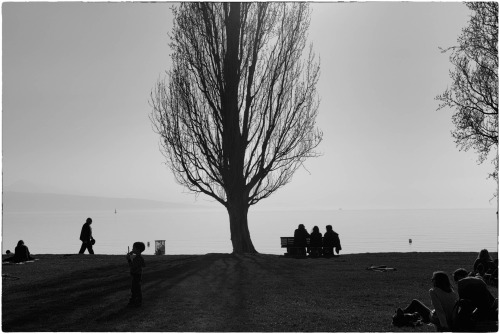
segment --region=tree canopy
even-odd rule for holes
[[[494,169],[489,175],[498,181],[498,2],[471,2],[466,4],[472,12],[468,25],[463,30],[458,39],[458,45],[443,50],[443,52],[451,51],[450,62],[454,65],[454,69],[450,71],[451,85],[444,93],[435,98],[441,102],[438,109],[449,107],[456,111],[452,118],[455,128],[451,133],[460,150],[466,150],[472,149],[478,153],[478,163],[483,163],[493,153],[492,161]]]

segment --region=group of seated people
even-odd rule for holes
[[[334,256],[334,250],[338,256],[341,249],[339,235],[333,230],[331,225],[327,225],[325,234],[323,236],[319,231],[318,226],[314,226],[310,234],[308,233],[303,224],[300,224],[294,233],[294,248],[297,256],[306,256],[308,252],[310,257],[330,256]],[[307,243],[307,239],[309,239],[309,244]]]
[[[7,262],[18,263],[22,262],[35,260],[31,255],[27,246],[25,245],[23,240],[19,240],[16,247],[15,246],[15,251],[14,255],[2,261],[3,262]],[[7,254],[10,254],[10,251],[7,251]]]
[[[393,318],[393,324],[404,323],[406,319],[410,319],[434,324],[438,331],[477,332],[498,331],[498,299],[491,294],[484,279],[486,272],[499,269],[492,267],[495,262],[490,257],[488,251],[484,249],[479,254],[474,264],[474,270],[470,272],[463,268],[456,269],[453,276],[456,286],[456,293],[446,272],[440,271],[434,272],[432,278],[432,286],[429,292],[433,309],[428,307],[420,301],[415,299],[404,309],[398,308]],[[480,274],[479,264],[484,265],[481,271],[484,275]]]

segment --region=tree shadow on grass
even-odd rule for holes
[[[231,256],[230,254],[208,254],[203,256],[194,256],[190,258],[185,258],[178,262],[172,261],[157,263],[151,263],[145,270],[143,282],[143,305],[140,309],[128,308],[115,310],[109,309],[96,319],[100,329],[107,329],[114,323],[120,330],[133,331],[175,331],[186,331],[190,328],[203,328],[207,330],[215,330],[215,319],[206,316],[204,309],[214,307],[213,295],[210,295],[209,291],[220,291],[219,280],[224,280],[227,275],[225,268],[218,265]],[[217,278],[213,277],[213,272],[217,272]],[[125,317],[128,327],[123,324]],[[209,327],[202,326],[205,321]],[[128,289],[125,295],[128,299]]]
[[[106,264],[101,266],[88,269],[77,270],[57,276],[57,280],[38,281],[28,286],[19,285],[10,289],[3,288],[2,308],[3,312],[2,321],[4,331],[87,331],[98,330],[103,324],[105,329],[121,322],[129,322],[133,318],[146,310],[140,312],[126,307],[129,298],[130,278],[126,264]],[[158,290],[167,291],[200,269],[211,265],[210,258],[204,258],[201,264],[199,255],[178,260],[168,261],[153,261],[145,271],[145,279],[143,290],[144,300],[154,300],[158,294]]]

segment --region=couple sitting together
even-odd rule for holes
[[[498,309],[498,300],[492,295],[483,279],[478,276],[470,276],[467,270],[460,268],[454,272],[453,277],[457,287],[458,296],[454,290],[448,276],[445,272],[441,271],[434,272],[432,278],[432,287],[429,291],[433,309],[430,308],[420,301],[415,299],[404,309],[398,308],[393,318],[393,324],[398,326],[419,324],[422,322],[427,324],[431,323],[435,325],[438,331],[472,331],[477,332],[486,331],[497,331]]]

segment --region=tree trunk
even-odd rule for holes
[[[255,249],[251,240],[249,231],[248,226],[248,217],[247,219],[249,205],[240,200],[234,200],[228,203],[227,208],[229,216],[230,223],[231,239],[233,247],[233,253],[241,254],[244,253],[258,253]]]
[[[230,2],[226,18],[227,49],[224,61],[224,76],[225,88],[222,100],[223,118],[223,147],[225,162],[223,176],[227,198],[226,207],[228,211],[230,223],[231,239],[233,247],[233,253],[257,253],[252,243],[248,227],[248,193],[245,189],[244,164],[246,144],[242,139],[240,131],[240,119],[238,101],[239,69],[240,63],[239,57],[240,33],[240,3]]]

